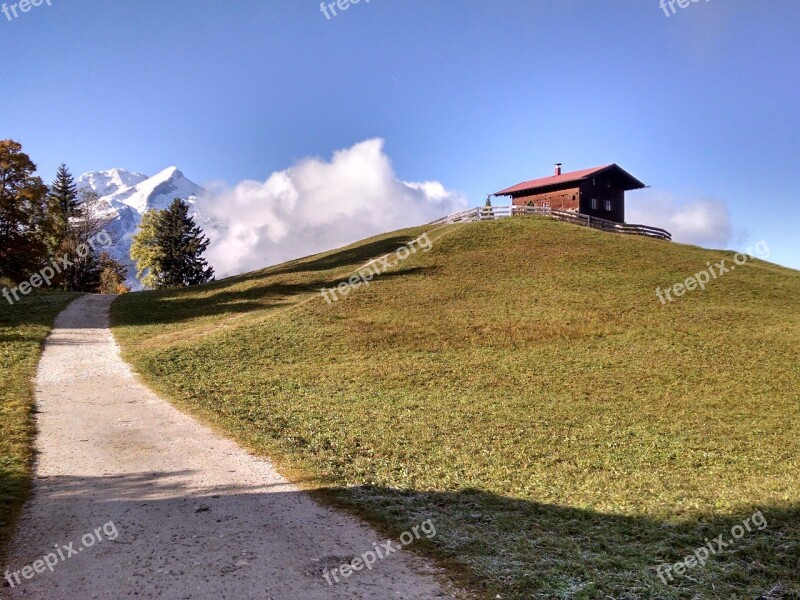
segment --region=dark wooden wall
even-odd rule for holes
[[[625,190],[617,183],[606,176],[602,175],[582,182],[580,188],[580,213],[617,222],[624,223],[625,209],[624,211]],[[606,209],[606,200],[610,200],[612,209],[609,213]],[[592,198],[597,198],[597,209],[592,209]]]

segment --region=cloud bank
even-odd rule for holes
[[[728,247],[734,240],[734,234],[727,205],[721,201],[701,198],[686,202],[680,202],[667,193],[652,193],[647,197],[634,199],[629,196],[626,205],[626,222],[650,225],[663,228],[671,232],[675,242],[718,248]]]
[[[196,201],[197,212],[203,216],[203,227],[211,242],[206,255],[220,277],[233,275],[339,247],[379,233],[422,224],[467,207],[467,200],[461,194],[448,190],[439,182],[405,182],[397,179],[381,139],[371,139],[335,153],[330,161],[315,158],[305,159],[286,170],[274,173],[264,182],[244,181],[233,187],[213,183],[205,187],[210,190]]]

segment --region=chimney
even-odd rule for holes
[[[562,173],[562,163],[556,163],[555,166],[555,176],[560,176]]]

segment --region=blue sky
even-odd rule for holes
[[[0,106],[0,137],[18,139],[48,182],[62,160],[76,173],[118,167],[153,174],[172,164],[199,183],[217,180],[233,185],[245,179],[262,181],[310,156],[329,160],[334,152],[379,137],[399,180],[437,181],[479,205],[487,194],[523,180],[550,174],[554,161],[570,170],[616,162],[653,187],[629,195],[629,204],[640,203],[635,215],[656,220],[702,202],[729,231],[710,231],[708,244],[740,248],[765,239],[773,261],[800,269],[800,215],[796,187],[800,154],[800,4],[794,0],[699,0],[667,17],[656,0],[496,0],[365,0],[328,20],[316,0],[239,0],[227,3],[198,0],[116,2],[53,0],[9,20],[0,12],[0,52],[4,59]]]

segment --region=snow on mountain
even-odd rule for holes
[[[150,209],[164,209],[177,197],[187,200],[197,195],[202,190],[199,186],[188,179],[174,166],[163,170],[155,176],[149,177],[140,173],[134,173],[120,169],[85,173],[78,180],[78,187],[90,187],[105,201],[115,208],[121,204],[130,207],[140,215]]]
[[[140,285],[135,277],[135,266],[130,257],[130,248],[133,236],[138,230],[142,215],[149,209],[163,210],[176,198],[180,198],[192,204],[203,189],[183,175],[180,170],[173,166],[163,170],[152,177],[139,173],[118,169],[85,173],[77,179],[78,188],[90,188],[99,195],[103,212],[112,220],[106,229],[116,243],[108,252],[128,268],[128,284],[133,289],[140,289]]]
[[[86,173],[79,178],[79,184],[83,187],[90,187],[102,197],[109,196],[120,190],[127,189],[132,187],[148,179],[146,175],[139,173],[134,173],[119,169],[112,169],[107,171],[99,171]]]

